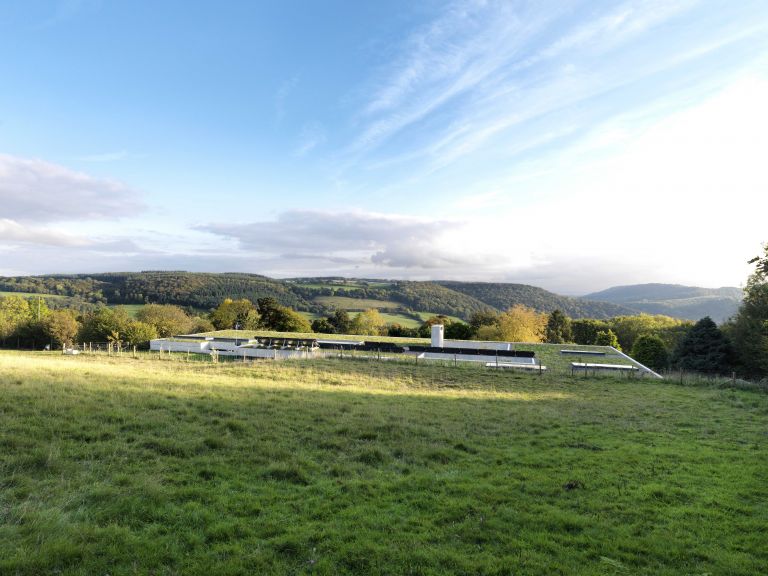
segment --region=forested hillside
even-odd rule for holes
[[[279,280],[255,274],[235,273],[195,273],[179,271],[147,271],[143,272],[13,277],[0,277],[0,291],[54,295],[89,303],[124,304],[166,303],[206,310],[217,306],[226,298],[255,300],[270,295],[281,304],[297,310],[322,314],[334,306],[334,300],[359,299],[362,309],[380,301],[379,308],[391,310],[396,307],[401,313],[426,312],[454,316],[466,319],[474,312],[489,308],[504,310],[519,304],[547,313],[558,309],[573,318],[606,318],[645,312],[695,320],[708,315],[719,322],[734,314],[740,300],[740,290],[733,288],[715,290],[658,284],[614,288],[582,298],[561,296],[537,287],[521,284],[443,281],[439,282],[329,278],[307,278]]]
[[[214,307],[226,298],[247,298],[252,301],[265,296],[274,297],[280,304],[302,310],[310,309],[311,305],[284,282],[253,274],[229,273],[220,274],[167,271],[147,271],[135,273],[117,273],[0,278],[0,291],[38,293],[80,297],[88,301],[115,304],[167,303],[206,309]]]
[[[557,309],[574,318],[596,318],[600,319],[636,313],[636,311],[620,305],[558,295],[538,287],[523,284],[440,281],[441,285],[454,291],[460,292],[497,309],[504,310],[516,304],[522,304],[541,312],[551,312]]]
[[[423,310],[466,318],[473,312],[484,310],[492,306],[475,298],[433,282],[400,281],[393,283],[391,297],[413,310]]]
[[[584,298],[623,305],[632,309],[653,314],[662,314],[675,317],[694,320],[709,316],[718,323],[725,321],[736,313],[744,294],[740,288],[726,287],[713,289],[678,285],[654,283],[613,287],[603,291],[586,295]]]

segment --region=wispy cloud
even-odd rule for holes
[[[300,82],[300,78],[298,74],[296,74],[282,83],[275,94],[275,109],[278,123],[282,121],[286,114],[286,102],[290,95],[295,89]]]
[[[295,153],[296,156],[301,157],[306,155],[319,146],[325,143],[327,139],[325,130],[323,128],[319,123],[311,123],[304,126],[299,138],[299,143]]]
[[[100,0],[55,0],[52,13],[35,27],[38,29],[44,29],[56,26],[64,23],[73,18],[86,9],[94,9],[99,7]]]
[[[508,152],[532,149],[530,142],[538,139],[540,146],[590,126],[596,118],[634,104],[630,87],[700,56],[703,43],[715,48],[741,41],[747,34],[758,38],[768,24],[765,19],[737,30],[725,25],[702,38],[670,39],[670,34],[662,35],[664,46],[656,47],[655,31],[678,21],[697,7],[698,1],[631,0],[607,7],[535,4],[528,6],[491,0],[487,2],[456,2],[441,16],[408,39],[395,63],[380,73],[379,84],[359,114],[359,133],[347,151],[352,166],[364,157],[366,165],[377,166],[403,162],[424,175],[453,164],[466,157],[483,153],[491,145],[504,147]],[[392,140],[397,151],[392,153],[387,145]],[[550,137],[542,139],[540,133],[545,132]],[[693,33],[686,29],[679,36]]]
[[[77,158],[80,162],[99,163],[107,163],[114,162],[134,157],[134,155],[124,150],[119,151],[84,155]]]

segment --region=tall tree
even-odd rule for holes
[[[0,341],[4,341],[13,336],[21,325],[32,319],[31,311],[27,300],[17,295],[12,295],[4,297],[0,297]]]
[[[768,244],[765,244],[763,255],[749,261],[755,264],[755,269],[748,279],[744,292],[744,298],[737,314],[728,327],[728,331],[732,339],[738,367],[746,376],[758,378],[768,376]]]
[[[262,322],[260,325],[266,329],[281,332],[286,332],[309,333],[313,331],[308,320],[299,313],[287,307],[279,305],[269,311],[268,317],[270,324],[263,323],[264,318],[262,315]]]
[[[184,310],[177,306],[168,304],[161,305],[157,304],[149,304],[142,307],[136,314],[136,319],[147,324],[154,326],[159,337],[168,337],[183,334],[189,334],[193,329],[194,323],[193,319],[188,316]]]
[[[499,321],[499,313],[498,311],[488,308],[483,310],[474,312],[470,315],[469,324],[473,333],[477,334],[481,327],[486,326],[497,326]]]
[[[332,315],[328,317],[328,320],[335,330],[335,333],[344,334],[349,333],[351,320],[347,310],[343,309],[336,309]]]
[[[505,312],[500,315],[498,324],[500,337],[503,341],[514,342],[525,342],[532,343],[541,342],[544,336],[546,324],[546,315],[539,313],[532,309],[519,304],[511,307]]]
[[[150,324],[137,320],[128,322],[122,334],[122,339],[128,344],[144,348],[148,346],[150,340],[157,338],[158,335],[156,327]]]
[[[591,345],[595,343],[599,332],[609,330],[609,326],[605,321],[589,319],[578,319],[572,321],[572,335],[575,343],[583,345]]]
[[[312,321],[311,326],[312,331],[316,333],[325,334],[332,334],[336,333],[336,329],[330,322],[328,318],[319,318]]]
[[[693,324],[692,322],[678,319],[663,315],[644,314],[614,317],[607,321],[611,329],[616,335],[623,349],[632,350],[636,339],[645,334],[653,334],[659,336],[664,342],[667,349],[673,349]]]
[[[386,327],[386,323],[380,313],[375,309],[368,309],[359,313],[353,320],[350,329],[353,334],[362,335],[380,335]]]
[[[86,342],[107,343],[105,342],[118,343],[123,341],[125,332],[129,325],[132,321],[127,312],[121,305],[114,308],[106,307],[102,307],[91,313],[84,315],[78,338],[80,342]]]
[[[571,320],[559,310],[555,310],[548,316],[545,332],[545,341],[549,343],[563,343],[572,341]]]
[[[45,335],[54,342],[54,345],[61,347],[71,346],[75,341],[79,328],[79,324],[73,312],[65,309],[66,310],[54,310],[47,316],[43,322],[43,327]]]
[[[673,362],[675,366],[684,370],[715,374],[723,374],[728,372],[731,366],[732,351],[729,341],[711,318],[705,317],[696,323],[676,349],[673,358]]]
[[[214,310],[210,313],[210,319],[216,329],[221,330],[227,330],[235,328],[253,330],[257,328],[259,320],[259,316],[253,304],[247,299],[234,300],[227,298]],[[270,301],[277,305],[277,301],[272,298],[266,298]]]

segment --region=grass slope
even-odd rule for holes
[[[17,296],[24,298],[36,298],[41,297],[44,299],[60,299],[65,297],[53,294],[38,293],[26,292],[20,292],[0,291],[0,297]]]
[[[546,367],[548,371],[563,375],[571,375],[571,362],[586,362],[623,365],[635,365],[633,362],[614,352],[610,347],[589,345],[533,343],[514,343],[514,350],[533,351],[538,361]],[[361,335],[284,332],[278,332],[258,330],[221,330],[196,334],[196,336],[206,336],[224,338],[266,338],[326,339],[394,343],[404,345],[408,344],[427,345],[431,343],[430,338],[419,338]],[[606,352],[605,356],[593,357],[561,354],[561,349],[576,349],[586,351],[595,351]],[[412,362],[413,358],[395,354],[391,357],[407,362]],[[492,362],[494,357],[489,357],[487,361]],[[449,360],[444,364],[452,364]],[[371,354],[366,352],[361,355]],[[476,343],[470,340],[470,344]]]
[[[356,361],[190,366],[179,362],[0,353],[0,574],[596,574],[758,574],[768,565],[768,485],[766,481],[768,396],[751,392],[677,387],[669,384],[597,380],[562,381],[516,374]]]
[[[319,296],[314,299],[314,301],[324,306],[334,308],[350,310],[364,310],[372,308],[377,309],[385,308],[388,309],[395,309],[401,306],[398,302],[373,299],[366,299],[354,298],[343,296]]]

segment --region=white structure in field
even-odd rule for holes
[[[444,348],[444,326],[441,324],[436,324],[431,326],[431,346],[437,348]]]
[[[279,339],[279,343],[268,346],[261,346],[256,339],[244,338],[221,338],[194,336],[180,336],[175,338],[161,338],[150,341],[150,350],[162,352],[175,352],[205,354],[215,354],[221,356],[232,356],[242,358],[262,358],[275,359],[298,358],[311,358],[321,356],[314,340],[295,339],[293,340]]]
[[[443,325],[433,325],[431,329],[431,345],[374,340],[295,338],[281,336],[237,337],[223,336],[199,334],[157,339],[150,341],[150,349],[154,351],[204,354],[235,357],[245,360],[249,358],[277,359],[304,359],[343,356],[352,352],[352,357],[381,359],[399,355],[427,360],[445,361],[455,364],[462,362],[480,363],[489,368],[519,369],[542,372],[546,370],[530,344],[509,342],[445,340]],[[591,347],[575,348],[560,348],[560,355],[579,355],[595,357],[622,357],[629,364],[587,363],[572,362],[570,367],[572,373],[580,371],[595,371],[637,372],[662,379],[660,375],[623,353],[611,347]],[[557,344],[538,344],[534,346],[562,346]]]

